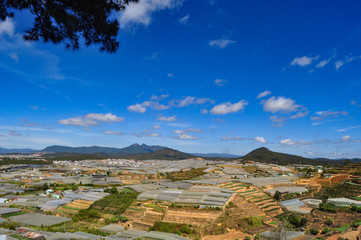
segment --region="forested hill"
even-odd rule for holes
[[[335,160],[324,158],[315,159],[307,158],[295,155],[288,154],[284,153],[274,152],[264,147],[262,147],[252,151],[246,155],[241,158],[244,160],[249,160],[257,162],[266,163],[271,163],[283,165],[292,164],[304,164],[321,165],[330,164],[339,165],[344,163],[344,160]]]

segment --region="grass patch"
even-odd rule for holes
[[[82,210],[78,208],[72,207],[65,205],[63,206],[62,207],[62,208],[67,209],[79,211]]]
[[[14,212],[16,213],[11,213],[2,215],[1,217],[5,218],[9,218],[13,216],[16,216],[26,214],[25,212]]]

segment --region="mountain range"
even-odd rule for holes
[[[284,153],[274,152],[264,147],[259,148],[252,151],[245,156],[241,156],[229,154],[205,153],[186,153],[173,149],[162,146],[151,146],[144,144],[134,144],[123,148],[117,148],[96,146],[82,147],[72,147],[55,145],[47,147],[42,150],[26,149],[10,149],[0,148],[0,154],[15,153],[35,153],[33,152],[43,153],[45,158],[52,159],[71,159],[75,160],[119,157],[127,159],[131,159],[144,160],[148,159],[171,160],[177,160],[201,157],[208,159],[213,159],[234,160],[239,159],[264,163],[272,163],[284,165],[289,164],[317,164],[321,165],[328,164],[342,164],[345,159],[336,159],[338,160],[323,158],[312,159]],[[361,159],[356,158],[354,159],[350,159],[351,162],[359,162]]]

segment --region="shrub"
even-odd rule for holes
[[[327,219],[325,222],[326,225],[330,226],[334,224],[334,219],[330,217],[328,218]]]
[[[332,230],[330,228],[326,227],[322,230],[322,232],[320,233],[325,234],[326,234],[330,232]]]
[[[312,228],[313,229],[309,229],[309,232],[314,235],[316,235],[320,232],[319,231],[318,229]]]

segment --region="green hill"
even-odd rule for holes
[[[340,164],[344,161],[337,160],[325,159],[315,159],[307,158],[295,155],[286,154],[284,153],[274,152],[264,147],[262,147],[252,151],[243,157],[241,158],[244,160],[249,160],[257,162],[266,163],[271,163],[283,165],[292,164],[302,164],[321,165],[333,163],[334,164]]]
[[[196,158],[196,156],[178,151],[173,149],[168,148],[164,148],[164,149],[149,153],[143,154],[136,154],[124,156],[121,157],[126,159],[145,160],[149,160],[153,159],[162,160],[180,160],[192,158]]]

